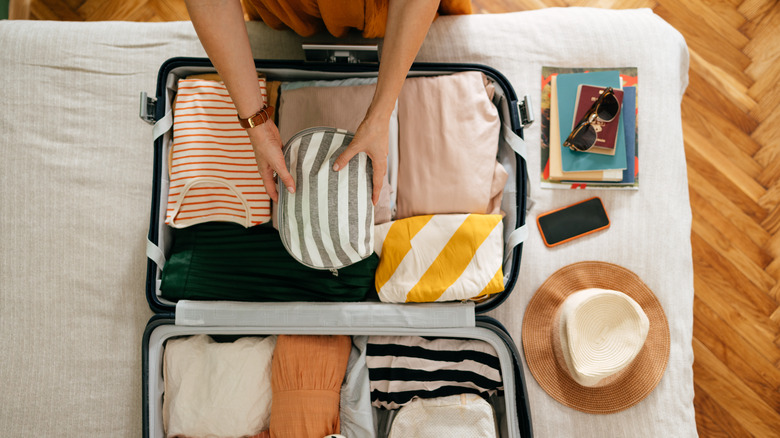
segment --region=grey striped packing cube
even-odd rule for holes
[[[365,259],[373,253],[373,239],[372,168],[368,156],[363,151],[351,159],[346,167],[337,172],[332,169],[336,159],[347,147],[353,138],[353,134],[345,130],[333,128],[317,127],[298,132],[285,145],[283,151],[286,164],[295,182],[296,193],[289,193],[283,183],[279,182],[278,224],[282,242],[292,256],[306,266],[317,269],[338,269]]]

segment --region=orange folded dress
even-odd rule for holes
[[[340,430],[339,407],[341,386],[344,378],[351,349],[351,338],[347,336],[319,336],[279,335],[272,361],[272,403],[270,421],[270,437],[275,438],[321,438],[330,434],[338,434]]]
[[[243,0],[244,8],[250,20],[261,20],[271,27],[279,30],[289,28],[302,36],[310,36],[325,30],[337,37],[344,37],[352,28],[361,31],[364,38],[373,38],[384,37],[388,11],[388,0],[345,1],[339,0]],[[472,9],[470,0],[441,0],[437,14],[448,15],[470,14]]]

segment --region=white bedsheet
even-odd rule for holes
[[[141,436],[141,336],[151,313],[143,295],[146,269],[145,238],[148,229],[152,174],[152,130],[138,118],[139,91],[154,94],[158,67],[173,56],[205,56],[190,23],[83,23],[0,21],[0,95],[3,105],[0,115],[0,319],[0,427],[4,435],[109,436]],[[692,377],[693,275],[690,241],[691,221],[679,105],[687,83],[688,51],[681,35],[649,10],[623,11],[570,8],[506,14],[438,18],[417,57],[421,61],[482,63],[499,69],[520,94],[529,94],[539,119],[541,66],[638,66],[639,76],[640,191],[588,192],[539,189],[539,121],[526,130],[532,197],[535,203],[527,219],[532,228],[523,252],[520,279],[509,300],[492,314],[505,323],[518,343],[524,308],[539,285],[558,268],[582,260],[601,260],[620,264],[637,273],[659,297],[670,323],[672,345],[668,368],[657,389],[645,401],[623,412],[604,416],[585,414],[558,404],[543,391],[524,368],[536,437],[578,436],[583,437],[622,436],[647,437],[696,435]],[[601,195],[613,223],[610,229],[553,249],[546,248],[533,224],[537,214],[591,196]],[[256,58],[302,59],[301,38],[289,32],[272,31],[260,23],[248,25]]]

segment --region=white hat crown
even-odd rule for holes
[[[582,386],[596,386],[605,379],[618,373],[627,367],[641,351],[649,330],[649,321],[645,313],[636,301],[622,292],[597,288],[591,288],[578,291],[570,295],[561,306],[559,335],[563,356],[571,377]]]

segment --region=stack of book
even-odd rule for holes
[[[542,97],[541,186],[545,188],[599,188],[638,189],[637,98],[638,71],[635,67],[610,69],[598,68],[570,68],[542,67]],[[612,87],[621,106],[620,111],[614,120],[607,122],[596,120],[594,125],[597,135],[596,144],[585,152],[574,151],[562,145],[577,124],[606,87]]]

